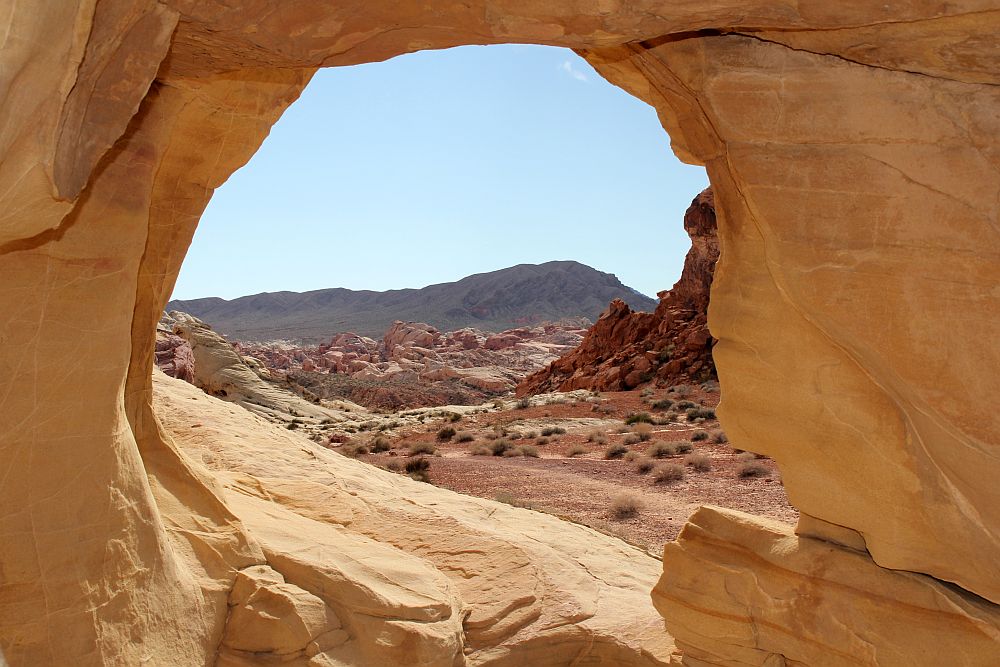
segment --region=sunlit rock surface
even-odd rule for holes
[[[248,159],[318,67],[382,60],[401,53],[468,43],[533,42],[577,48],[606,77],[656,107],[676,153],[707,166],[718,209],[721,256],[714,277],[709,322],[724,397],[720,417],[735,446],[772,455],[779,462],[790,499],[805,515],[855,530],[873,559],[871,567],[917,572],[983,598],[979,618],[995,618],[1000,600],[1000,13],[993,2],[556,2],[544,0],[453,3],[315,3],[307,0],[46,0],[11,4],[0,12],[0,646],[10,664],[210,664],[241,640],[226,632],[237,572],[285,558],[285,583],[330,603],[318,591],[329,577],[325,557],[293,552],[266,512],[246,509],[262,501],[254,485],[209,472],[176,447],[151,410],[155,328],[200,215],[215,188]],[[370,580],[361,572],[347,589],[358,594],[377,585],[402,597],[384,595],[381,614],[408,607],[407,595],[432,599],[438,617],[404,617],[383,636],[353,634],[354,641],[338,645],[331,615],[313,613],[315,600],[286,588],[290,606],[308,623],[290,636],[276,637],[270,653],[296,649],[307,634],[361,654],[413,637],[415,655],[433,662],[458,647],[455,598],[447,591],[455,583],[420,552],[416,536],[394,546],[405,574]],[[672,628],[689,664],[728,664],[719,644],[773,653],[772,640],[709,615]],[[482,611],[466,646],[478,646],[483,660],[520,625],[496,611]],[[825,635],[837,600],[821,597],[794,621],[797,636]],[[900,607],[853,605],[839,619],[849,633],[877,626]],[[379,482],[360,468],[341,480],[360,504]],[[922,626],[900,614],[900,632],[887,639],[901,656]],[[550,640],[512,644],[508,650],[565,657]],[[766,586],[772,572],[757,558],[736,565]],[[582,621],[570,621],[571,646],[596,646]],[[948,642],[928,646],[927,663],[955,662]],[[333,546],[338,527],[319,522],[322,548],[350,558]],[[657,597],[678,597],[668,559]],[[635,606],[604,597],[622,623],[637,614]],[[871,664],[870,656],[848,646],[841,663]],[[496,528],[497,549],[517,543],[515,531]],[[721,541],[770,540],[766,527]],[[885,599],[908,600],[910,589],[887,583]],[[533,580],[514,571],[502,581],[505,588]],[[718,562],[718,551],[699,551],[702,568]],[[559,608],[559,619],[576,618],[577,606]],[[574,558],[592,547],[575,541]]]

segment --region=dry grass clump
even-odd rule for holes
[[[589,442],[593,442],[600,445],[607,445],[607,436],[606,432],[602,429],[596,429],[588,433],[587,440]]]
[[[674,445],[670,443],[659,441],[655,441],[650,444],[646,452],[646,455],[651,458],[656,458],[661,459],[673,456],[677,453]]]
[[[709,436],[708,432],[704,431],[698,431],[691,436],[691,441],[703,441],[708,440]]]
[[[513,446],[510,441],[504,438],[501,438],[494,441],[489,445],[492,455],[497,456],[503,456],[505,452],[511,450]]]
[[[491,448],[484,444],[479,443],[473,446],[468,452],[473,456],[489,456],[493,454]]]
[[[642,455],[638,452],[634,451],[628,451],[623,458],[626,462],[632,462],[639,459]]]
[[[767,476],[770,472],[767,466],[757,461],[749,461],[740,465],[737,470],[737,473],[740,478],[752,478]]]
[[[543,446],[549,444],[550,440],[550,439],[545,437],[541,437],[536,440],[536,445]]]
[[[566,429],[561,427],[546,427],[541,430],[541,436],[546,436],[561,435],[566,433]]]
[[[689,385],[685,384],[680,384],[669,388],[667,393],[674,393],[680,397],[684,398],[688,397],[691,393],[692,389]]]
[[[713,443],[720,444],[724,444],[728,442],[728,438],[726,434],[721,429],[716,429],[711,432],[711,439]]]
[[[535,431],[529,431],[523,434],[525,439],[534,439],[538,437],[538,433]]]
[[[687,419],[690,422],[696,419],[707,419],[712,420],[716,419],[716,413],[714,409],[701,407],[693,407],[687,409],[686,413]]]
[[[534,509],[534,505],[532,503],[516,498],[510,491],[504,490],[500,490],[495,494],[494,499],[498,502],[510,505],[514,507],[529,509]]]
[[[520,448],[510,447],[512,448],[506,449],[501,453],[501,456],[507,458],[511,458],[520,456]]]
[[[566,456],[569,457],[575,457],[587,453],[587,449],[581,445],[574,445],[567,451]]]
[[[423,454],[432,455],[436,452],[436,448],[432,443],[422,442],[414,443],[409,446],[408,451],[410,456],[420,455]]]
[[[357,443],[350,443],[344,445],[339,449],[340,453],[349,457],[356,458],[359,456],[369,454],[369,449],[366,445]]]
[[[429,483],[430,479],[429,475],[430,461],[424,457],[419,457],[407,461],[404,468],[406,473],[414,480]]]
[[[458,431],[455,436],[455,440],[460,443],[467,442],[471,442],[475,440],[475,436],[471,433],[466,431]]]
[[[515,404],[515,409],[528,409],[531,405],[531,398],[528,396],[524,396],[518,400]]]
[[[674,405],[674,401],[669,399],[664,399],[653,402],[651,406],[653,410],[659,410],[663,411],[668,410]]]
[[[650,440],[652,436],[652,426],[648,423],[640,423],[635,425],[633,430],[634,434],[638,436],[640,441],[645,442]]]
[[[643,508],[643,503],[639,495],[633,492],[623,492],[613,497],[610,504],[610,513],[613,519],[618,520],[625,520],[636,517]]]
[[[456,429],[450,426],[440,429],[437,433],[437,439],[440,441],[448,441],[452,439],[456,434]]]
[[[638,474],[646,474],[650,472],[655,467],[655,463],[652,459],[643,457],[639,459],[636,465],[635,469]]]
[[[385,464],[385,468],[390,471],[395,472],[401,472],[404,467],[402,461],[396,458],[390,458]]]
[[[604,457],[606,460],[618,459],[622,458],[629,450],[624,444],[613,444],[605,450]]]
[[[626,425],[631,425],[641,423],[645,423],[649,424],[653,422],[652,416],[646,412],[641,412],[637,413],[633,413],[626,417],[625,422]]]
[[[522,456],[526,457],[539,458],[539,453],[537,448],[531,445],[523,445],[517,449]]]
[[[743,463],[749,462],[753,461],[757,459],[757,455],[753,452],[741,451],[735,457],[736,461]]]
[[[373,453],[379,453],[389,451],[391,448],[391,444],[387,437],[382,436],[378,436],[371,441],[370,448]]]
[[[451,412],[446,415],[446,420],[452,422],[452,423],[460,421],[463,418],[461,414],[453,412]]]
[[[637,444],[641,441],[641,437],[638,434],[630,433],[622,440],[625,445],[632,445]]]
[[[695,453],[688,455],[685,459],[685,464],[691,467],[698,472],[707,472],[711,470],[712,466],[712,461],[710,457],[704,454]]]
[[[653,471],[653,479],[655,483],[662,484],[672,484],[683,480],[685,476],[685,470],[683,466],[673,463],[664,463],[656,466]]]
[[[688,442],[680,442],[675,444],[675,450],[677,454],[687,454],[693,450],[693,445]]]

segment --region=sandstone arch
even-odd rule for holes
[[[0,642],[10,661],[35,665],[70,656],[78,663],[208,662],[226,621],[223,601],[238,569],[261,563],[261,551],[227,507],[215,482],[178,452],[151,412],[152,332],[199,216],[214,189],[247,160],[316,68],[384,59],[408,51],[474,43],[529,42],[575,47],[608,79],[655,106],[679,156],[707,166],[719,204],[721,253],[710,316],[725,397],[721,418],[739,446],[772,455],[781,463],[790,498],[813,521],[803,532],[865,547],[880,568],[921,573],[933,597],[952,582],[975,635],[995,644],[1000,597],[997,394],[1000,246],[998,237],[1000,13],[991,1],[828,4],[822,0],[695,3],[515,0],[455,3],[141,0],[50,1],[0,7],[4,27],[0,183],[0,415]],[[722,662],[721,649],[677,624],[691,655]],[[762,661],[783,651],[758,635],[731,639]]]

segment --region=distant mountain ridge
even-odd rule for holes
[[[314,342],[326,340],[336,333],[348,331],[379,338],[395,320],[426,322],[442,330],[473,327],[489,331],[500,331],[518,326],[583,318],[595,321],[613,299],[622,299],[635,310],[652,311],[658,302],[619,282],[617,277],[574,261],[552,261],[541,264],[523,264],[491,272],[475,274],[454,282],[435,284],[423,288],[378,291],[331,288],[300,293],[286,292],[263,293],[229,300],[213,297],[168,302],[167,309],[192,313],[232,340],[265,340],[284,339]]]

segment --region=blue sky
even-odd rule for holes
[[[600,78],[587,63],[567,49],[513,45],[461,48],[405,55],[386,62],[320,70],[298,101],[285,113],[253,159],[217,190],[202,219],[174,290],[174,298],[233,297],[267,291],[301,291],[331,287],[380,290],[424,286],[517,264],[572,259],[617,275],[624,283],[649,295],[671,286],[678,277],[689,242],[682,228],[683,211],[708,182],[703,168],[683,165],[674,157],[653,109]]]

